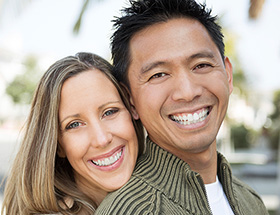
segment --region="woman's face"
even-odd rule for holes
[[[98,194],[102,195],[119,188],[127,182],[131,175],[135,165],[138,153],[137,137],[132,123],[130,114],[124,105],[117,90],[110,80],[100,70],[88,70],[66,80],[62,87],[59,114],[59,119],[61,128],[60,143],[62,150],[58,153],[61,157],[66,156],[73,168],[75,173],[75,178],[79,188],[90,195],[96,196]]]

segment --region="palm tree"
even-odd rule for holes
[[[265,0],[250,0],[249,14],[249,18],[252,19],[257,19],[260,15],[262,11]]]
[[[12,9],[13,13],[17,15],[21,13],[25,8],[28,4],[32,2],[32,0],[0,0],[0,21],[4,10],[8,8],[6,7],[12,7]],[[81,25],[83,16],[85,13],[85,12],[89,7],[89,3],[100,1],[105,1],[103,0],[83,0],[83,4],[81,10],[77,19],[76,23],[74,24],[73,31],[75,34],[79,33],[79,32]]]
[[[81,10],[79,14],[79,16],[74,26],[73,31],[73,32],[77,34],[77,32],[78,34],[81,26],[83,16],[88,7],[89,3],[90,0],[84,0],[84,2]]]

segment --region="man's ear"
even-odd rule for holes
[[[128,99],[130,106],[131,113],[133,118],[136,120],[140,119],[139,118],[139,116],[135,108],[133,100],[130,92],[128,88],[125,84],[121,83],[120,82],[121,89],[122,87],[124,94],[125,92],[125,95]]]
[[[64,158],[66,157],[66,154],[63,148],[59,142],[57,144],[57,153],[59,157]]]
[[[233,89],[233,74],[232,65],[228,57],[225,57],[224,64],[225,62],[225,69],[227,74],[229,86],[230,93],[232,93]]]

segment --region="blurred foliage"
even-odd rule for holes
[[[39,71],[36,58],[32,56],[28,56],[30,57],[27,57],[24,63],[24,72],[21,74],[16,76],[14,80],[7,86],[6,91],[7,95],[9,95],[12,99],[15,104],[30,104],[31,101],[33,96],[33,93],[36,87],[39,77],[38,78]]]
[[[234,32],[230,31],[226,28],[223,28],[224,39],[225,47],[225,54],[230,60],[232,64],[233,70],[233,81],[234,89],[233,93],[237,94],[241,98],[248,99],[248,80],[243,69],[238,56],[236,49],[236,44],[238,40],[238,36]],[[250,148],[250,142],[248,137],[253,133],[243,125],[245,124],[241,124],[230,118],[226,116],[225,120],[230,127],[230,133],[231,141],[233,142],[236,149],[241,148]]]
[[[251,143],[250,139],[251,133],[251,132],[253,132],[248,129],[242,124],[238,125],[233,125],[231,128],[231,140],[233,141],[235,149],[248,148],[250,147]]]
[[[270,130],[269,136],[272,149],[274,150],[278,150],[279,146],[280,130],[279,130],[274,129]]]
[[[74,26],[73,31],[76,34],[78,34],[80,30],[81,25],[83,16],[84,16],[86,9],[87,11],[88,5],[90,0],[84,0],[84,2],[81,10],[79,14],[79,16]]]
[[[273,120],[280,120],[280,89],[276,91],[275,90],[273,98],[273,102],[275,109],[271,116],[269,117]]]
[[[247,76],[246,76],[239,59],[236,49],[236,43],[238,39],[238,36],[231,31],[228,31],[225,27],[223,31],[224,35],[225,49],[225,54],[230,60],[232,64],[233,68],[233,84],[236,90],[237,89],[238,89],[238,93],[245,98],[247,98],[248,92],[248,85],[249,85]]]
[[[271,143],[273,149],[278,149],[280,142],[280,89],[274,92],[273,100],[274,108],[275,108],[273,113],[269,116],[269,120],[271,120],[271,123],[268,129],[269,129],[269,135]]]

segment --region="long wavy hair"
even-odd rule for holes
[[[25,126],[25,130],[21,145],[15,159],[5,187],[3,204],[2,209],[2,214],[14,215],[59,213],[64,214],[93,214],[97,206],[95,202],[79,190],[75,182],[73,170],[67,159],[59,157],[57,151],[59,150],[58,143],[60,128],[58,117],[59,106],[61,97],[61,89],[64,82],[68,79],[82,72],[92,69],[97,69],[103,72],[114,85],[117,89],[127,109],[131,112],[128,98],[111,73],[112,67],[106,60],[96,55],[89,53],[79,53],[74,56],[70,56],[62,59],[54,63],[46,72],[41,79],[35,92],[31,106],[31,110]],[[137,135],[140,155],[143,151],[144,139],[143,127],[140,120],[135,121],[131,116]],[[70,208],[65,200],[70,198],[73,203]]]

